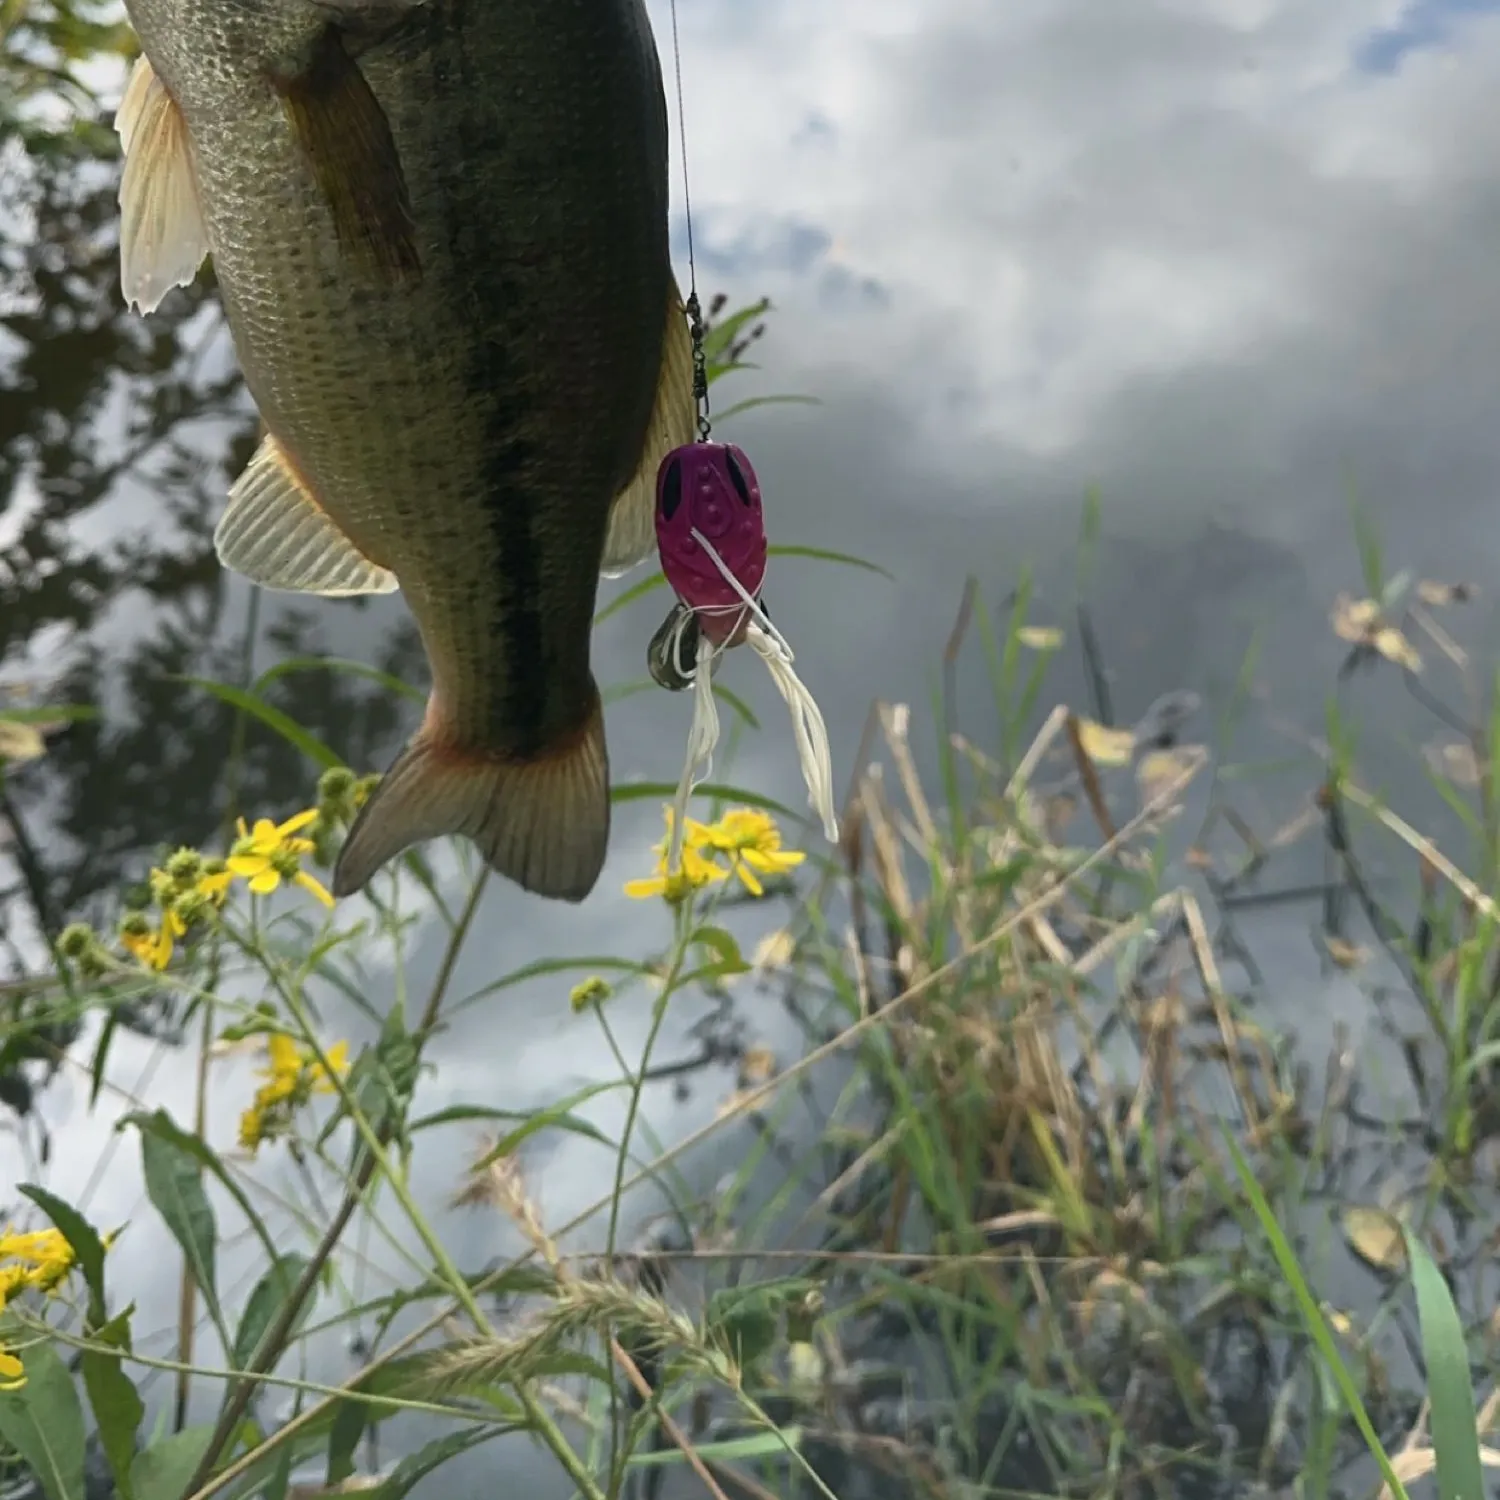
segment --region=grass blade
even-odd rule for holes
[[[1408,1226],[1402,1226],[1417,1303],[1431,1409],[1430,1428],[1436,1463],[1437,1488],[1441,1500],[1482,1500],[1486,1493],[1481,1461],[1473,1390],[1466,1341],[1457,1311],[1444,1279],[1429,1252]]]

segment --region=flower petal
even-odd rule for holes
[[[664,895],[666,890],[666,878],[663,874],[646,878],[629,881],[624,884],[624,892],[630,899],[647,900]]]
[[[268,864],[249,880],[249,888],[253,893],[261,895],[268,894],[276,890],[282,880],[279,872]]]
[[[294,877],[295,883],[312,894],[327,907],[331,909],[335,904],[334,899],[329,891],[313,876],[300,870]]]
[[[267,1036],[267,1050],[269,1071],[274,1075],[295,1074],[300,1071],[301,1063],[300,1055],[294,1039],[284,1033],[274,1032]]]
[[[278,836],[281,840],[285,840],[316,820],[318,813],[316,809],[308,809],[296,815],[279,825],[276,830]]]

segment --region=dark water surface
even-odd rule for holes
[[[1256,695],[1225,758],[1300,761],[1300,771],[1245,792],[1268,832],[1316,780],[1310,748],[1346,649],[1327,626],[1337,591],[1362,592],[1349,495],[1378,525],[1391,566],[1482,585],[1457,630],[1478,651],[1494,640],[1489,585],[1500,551],[1500,16],[1488,5],[1367,0],[989,4],[981,0],[682,2],[699,277],[739,302],[769,292],[777,310],[735,395],[808,391],[821,406],[762,408],[723,428],[754,455],[776,542],[852,550],[891,570],[896,582],[795,559],[774,564],[767,595],[829,720],[842,783],[872,697],[911,701],[921,722],[965,578],[977,575],[993,605],[1034,566],[1040,619],[1073,633],[1074,547],[1085,490],[1099,486],[1103,527],[1087,588],[1120,723],[1178,688],[1202,694],[1205,735],[1257,641]],[[425,667],[399,600],[337,605],[256,596],[217,568],[209,533],[255,432],[212,295],[176,293],[150,322],[125,315],[115,283],[113,165],[0,175],[0,495],[0,685],[102,708],[8,782],[0,832],[0,974],[36,971],[39,925],[99,915],[160,845],[212,839],[223,811],[235,719],[184,675],[246,681],[276,662],[323,652],[371,664],[420,686]],[[462,1100],[525,1110],[615,1071],[596,1029],[553,979],[459,1013],[434,1048],[421,1108]],[[0,1137],[0,1187],[36,1172],[38,1116],[52,1136],[47,1183],[105,1224],[141,1216],[116,1253],[144,1330],[172,1328],[177,1287],[142,1197],[133,1143],[112,1137],[120,1094],[88,1110],[86,1078],[63,1071],[18,1134]],[[648,869],[659,813],[653,803],[624,805],[600,889],[577,911],[492,888],[454,988],[461,993],[543,955],[644,952],[666,940],[663,916],[624,899],[621,882]],[[1314,912],[1263,922],[1269,1023],[1298,1027],[1318,1068],[1341,1019],[1361,1046],[1367,1014],[1349,980],[1326,978],[1310,936]],[[277,703],[360,768],[383,766],[415,711],[362,679],[309,671],[282,678]],[[1365,770],[1419,823],[1440,812],[1415,753],[1436,725],[1391,676],[1353,683]],[[688,705],[651,693],[615,704],[608,725],[617,780],[676,776]],[[802,794],[782,706],[748,655],[724,669],[767,724],[734,762],[736,780],[800,807]],[[462,1140],[419,1148],[415,1182],[462,1265],[515,1248],[491,1219],[446,1212]],[[188,1053],[133,1035],[115,1045],[111,1084],[188,1120],[195,1092]],[[252,730],[237,795],[252,814],[305,806],[314,774],[293,750]],[[538,1187],[549,1219],[567,1219],[603,1192],[608,1155],[571,1138],[546,1155]],[[661,597],[615,615],[596,643],[601,682],[638,679]],[[652,1097],[651,1119],[670,1138],[711,1118],[723,1081]],[[216,1064],[210,1134],[227,1145],[251,1082],[244,1060]],[[994,722],[977,667],[965,667],[959,718],[976,739]],[[1089,708],[1087,675],[1071,648],[1047,693]],[[424,923],[407,953],[414,989],[435,967],[440,934]],[[1318,878],[1315,847],[1284,861],[1285,879]],[[628,1056],[647,1025],[640,1006],[617,1020]],[[309,1376],[342,1379],[349,1361],[331,1345]],[[673,1022],[664,1057],[692,1051],[687,1014]],[[226,1248],[225,1285],[254,1267],[244,1246]],[[787,1047],[786,1022],[768,1010],[749,1026]],[[590,1115],[614,1133],[624,1106],[604,1101]],[[333,1008],[329,1023],[360,1039],[361,1018]],[[776,918],[751,914],[747,940]]]

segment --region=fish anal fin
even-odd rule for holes
[[[185,122],[177,106],[145,56],[136,59],[114,122],[121,140],[124,163],[118,197],[120,208],[120,286],[127,305],[149,315],[173,287],[191,284],[208,252],[208,240],[200,205]]]
[[[363,555],[313,497],[276,438],[268,433],[230,491],[229,504],[215,531],[215,548],[222,565],[259,584],[273,589],[337,597],[394,592],[399,586],[395,576]]]
[[[387,117],[352,55],[338,26],[324,27],[302,71],[277,83],[289,121],[330,208],[339,242],[346,252],[371,265],[382,278],[395,283],[420,277],[421,263],[409,194],[397,148]]]
[[[385,864],[413,845],[438,837],[462,835],[472,840],[491,869],[535,895],[577,903],[588,896],[596,884],[607,853],[611,811],[602,709],[596,689],[590,711],[580,730],[542,755],[525,761],[449,744],[442,739],[435,711],[378,784],[352,826],[333,873],[332,890],[340,898],[358,893]]]
[[[655,547],[655,505],[658,468],[667,453],[694,440],[696,408],[693,392],[693,352],[690,333],[675,277],[671,284],[662,357],[656,395],[641,458],[635,476],[613,501],[601,571],[605,577],[617,577],[643,560]]]

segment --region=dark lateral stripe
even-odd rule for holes
[[[471,340],[464,385],[485,412],[482,480],[491,551],[501,568],[488,607],[503,664],[504,690],[499,712],[509,752],[527,757],[545,749],[550,674],[544,638],[541,589],[542,554],[533,528],[534,506],[527,503],[523,488],[528,470],[534,473],[535,444],[525,436],[530,425],[507,340],[485,337]],[[504,273],[504,256],[475,245],[476,224],[457,216],[445,226],[450,250],[449,265],[482,267],[484,309],[512,310],[521,303],[521,289]],[[450,0],[445,35],[436,41],[433,54],[449,64],[447,87],[459,97],[479,98],[494,82],[472,74],[463,41],[470,0]],[[463,132],[474,116],[461,109],[453,111],[458,133],[452,160],[460,166],[455,188],[462,182],[463,163],[480,159],[493,142],[475,142],[473,151]],[[445,195],[451,204],[458,195]]]

